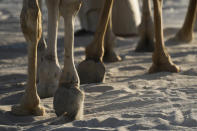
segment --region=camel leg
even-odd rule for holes
[[[37,93],[36,82],[37,59],[37,46],[40,39],[42,30],[41,23],[41,13],[39,9],[38,2],[38,0],[23,0],[23,6],[21,14],[21,24],[22,30],[27,42],[29,43],[28,48],[28,77],[27,86],[25,90],[25,93],[21,100],[19,105],[17,105],[13,106],[11,110],[13,114],[18,115],[44,115],[45,111],[44,108],[39,105],[40,101],[40,99]]]
[[[45,50],[45,54],[40,65],[38,74],[39,78],[38,87],[38,93],[41,98],[50,97],[52,97],[54,94],[58,86],[58,82],[61,70],[59,64],[57,54],[57,36],[58,28],[59,10],[59,0],[54,0],[56,1],[50,0],[46,0],[46,3],[48,11],[48,36],[47,49]]]
[[[38,46],[38,68],[39,66],[39,62],[40,62],[42,57],[44,54],[46,47],[47,47],[46,42],[44,36],[42,31],[42,33],[41,38],[40,38]],[[39,3],[39,7],[42,14],[42,7],[43,3],[42,5],[43,1],[42,0],[38,0]],[[41,23],[42,25],[44,24],[42,23]]]
[[[47,47],[45,39],[43,34],[43,30],[42,33],[41,37],[39,41],[37,53],[37,73],[38,71],[37,78],[37,84],[39,81],[39,72],[41,65],[41,64],[43,61],[45,55],[45,51]],[[42,5],[43,1],[42,0],[38,0],[41,13],[42,13]],[[43,26],[43,23],[42,24]]]
[[[154,4],[154,13],[155,37],[156,42],[155,43],[155,49],[152,57],[153,63],[150,69],[149,68],[149,73],[159,72],[163,71],[174,72],[178,72],[180,71],[179,67],[174,64],[171,59],[170,56],[167,51],[164,44],[163,30],[162,15],[162,0],[153,0]]]
[[[139,27],[139,31],[140,39],[137,46],[135,50],[137,52],[152,52],[154,49],[154,31],[153,33],[154,27],[153,22],[151,16],[151,5],[150,0],[143,0],[142,13],[142,21]]]
[[[176,35],[176,37],[175,35],[176,40],[185,42],[189,42],[192,41],[194,33],[193,35],[193,32],[196,19],[197,11],[197,0],[190,0],[187,12],[184,23],[182,27]]]
[[[104,80],[105,72],[105,68],[103,63],[104,47],[104,41],[105,35],[107,28],[107,26],[111,12],[114,0],[106,0],[102,11],[98,26],[97,27],[94,37],[93,41],[86,47],[86,52],[85,50],[86,56],[86,60],[80,63],[78,67],[78,71],[81,83],[83,84],[86,83],[92,83],[101,82]]]
[[[39,81],[39,72],[41,65],[41,64],[43,61],[43,59],[45,55],[45,51],[47,47],[45,39],[43,33],[43,32],[42,30],[41,38],[40,38],[37,50],[37,73],[38,71],[37,76],[37,84]],[[38,0],[39,6],[39,7],[42,14],[42,5],[43,1],[42,0]],[[43,28],[43,23],[41,23],[42,25]],[[41,19],[43,20],[42,17]]]
[[[59,86],[54,96],[54,101],[53,101],[55,112],[57,116],[63,115],[65,119],[65,121],[70,121],[75,120],[82,119],[83,115],[84,92],[80,90],[79,85],[79,79],[74,63],[74,55],[73,51],[74,41],[74,25],[75,17],[79,9],[81,4],[81,0],[61,0],[60,7],[60,14],[63,16],[64,20],[64,33],[65,31],[64,38],[64,65],[62,73],[60,77]]]
[[[106,62],[116,62],[121,60],[121,57],[119,55],[118,56],[114,50],[116,42],[116,37],[112,30],[112,20],[111,16],[112,18],[111,14],[110,17],[107,28],[106,33],[104,47],[104,52],[103,61]]]

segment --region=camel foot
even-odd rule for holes
[[[180,67],[179,67],[171,62],[166,62],[168,63],[161,63],[157,65],[153,63],[149,70],[149,73],[166,72],[174,72],[175,73],[180,72]]]
[[[13,107],[12,105],[11,111],[14,115],[23,116],[32,115],[39,116],[43,116],[45,114],[45,110],[44,107],[38,106],[36,108],[32,109],[28,109],[24,107],[23,107],[20,105],[14,105]]]
[[[154,50],[154,41],[148,38],[144,38],[140,39],[135,50],[135,52],[153,52]]]
[[[82,119],[83,115],[83,110],[84,96],[84,92],[79,89],[78,84],[68,83],[62,83],[64,84],[60,84],[58,89],[56,91],[54,97],[53,104],[55,112],[57,116],[63,116],[65,121],[66,122],[70,122],[70,121]]]
[[[40,98],[44,98],[53,97],[56,90],[58,86],[59,76],[60,78],[61,70],[59,64],[56,64],[53,60],[53,62],[46,60],[44,60],[40,65],[40,67],[38,71],[38,76],[39,80],[38,78],[37,90],[38,94],[40,97]]]
[[[174,39],[179,42],[183,42],[188,43],[192,41],[193,39],[193,35],[191,32],[190,34],[184,33],[184,32],[180,30],[175,36]]]
[[[103,82],[105,75],[105,67],[103,63],[104,62],[99,61],[95,62],[94,60],[86,60],[82,62],[81,62],[78,67],[78,72],[80,80],[80,83],[83,84],[96,83]]]
[[[121,57],[118,55],[113,51],[108,51],[104,54],[103,61],[106,62],[116,62],[121,61]]]

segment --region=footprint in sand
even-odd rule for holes
[[[90,93],[91,92],[102,92],[100,93],[105,92],[115,89],[113,88],[115,87],[110,86],[90,86],[86,88],[85,87],[85,91]]]
[[[193,76],[197,76],[197,68],[192,68],[188,70],[183,72],[182,74],[184,75]]]
[[[197,127],[197,110],[195,109],[191,109],[187,111],[184,113],[185,120],[182,125],[184,126],[191,127]]]

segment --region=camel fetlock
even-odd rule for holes
[[[153,53],[152,60],[153,61],[152,65],[149,70],[149,73],[165,72],[176,72],[174,73],[180,72],[180,67],[179,67],[172,62],[170,55],[169,55],[165,53],[160,54],[156,53]]]
[[[194,36],[193,32],[189,31],[191,32],[188,32],[182,29],[180,29],[175,36],[175,40],[177,41],[189,43],[190,42],[193,40]]]
[[[20,104],[12,106],[11,111],[13,114],[23,116],[28,115],[43,116],[45,114],[45,110],[44,107],[43,107],[39,105],[40,101],[40,99],[38,95],[37,94],[35,95],[30,94],[26,93],[22,98],[20,102]]]

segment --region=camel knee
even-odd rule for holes
[[[22,10],[20,15],[20,19],[21,27],[23,33],[26,40],[29,42],[37,43],[41,37],[42,28],[41,21],[41,14],[37,1],[35,2],[31,1],[33,3],[28,3],[29,1],[24,1]]]

